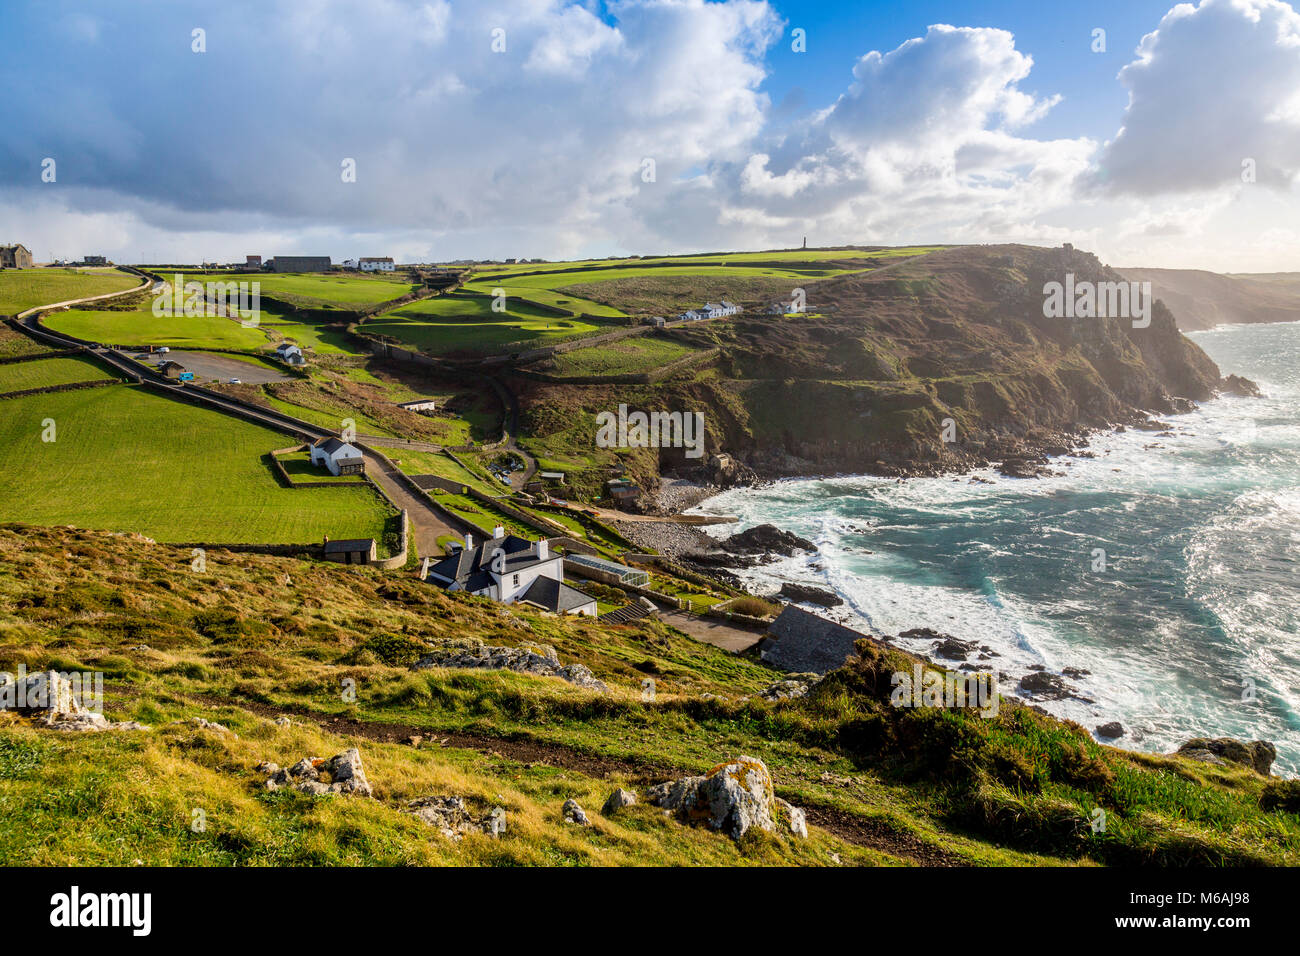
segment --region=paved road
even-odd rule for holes
[[[740,653],[756,644],[764,638],[763,633],[735,627],[719,619],[698,616],[682,611],[664,611],[659,614],[662,620],[698,640],[734,653]]]
[[[263,364],[246,362],[217,353],[182,351],[174,351],[161,355],[157,353],[136,353],[130,350],[137,360],[153,365],[166,360],[176,361],[197,376],[205,378],[214,378],[223,383],[232,378],[239,378],[242,382],[250,384],[263,384],[290,380],[291,376]]]

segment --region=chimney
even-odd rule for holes
[[[499,525],[493,528],[493,540],[500,539],[505,537],[505,528]]]
[[[537,542],[537,552],[539,560],[546,560],[549,556],[549,544],[547,539],[542,539]]]
[[[472,534],[466,532],[464,539],[464,548],[466,551],[471,550],[474,546]]]

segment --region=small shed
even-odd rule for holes
[[[179,379],[181,375],[185,372],[185,367],[174,361],[168,360],[158,364],[158,371],[165,377],[169,379]]]
[[[326,535],[323,545],[323,556],[325,560],[346,564],[371,564],[377,559],[377,544],[374,538],[330,540]]]

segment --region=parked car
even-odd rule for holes
[[[231,378],[228,380],[228,384],[243,384],[239,378]]]
[[[156,350],[158,354],[166,354],[170,351],[169,347],[160,347]]]

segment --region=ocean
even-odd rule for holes
[[[782,481],[762,489],[735,489],[702,503],[700,512],[738,515],[742,523],[708,528],[720,537],[767,521],[816,542],[820,551],[737,573],[762,594],[788,580],[836,591],[846,604],[822,614],[875,634],[925,627],[990,646],[999,655],[988,664],[1006,673],[999,689],[1014,694],[1018,680],[1037,665],[1057,673],[1072,666],[1089,673],[1066,680],[1082,698],[1043,703],[1045,709],[1089,727],[1118,719],[1127,731],[1117,746],[1166,753],[1194,735],[1272,740],[1279,751],[1273,772],[1296,777],[1300,766],[1300,323],[1225,326],[1189,335],[1228,373],[1242,374],[1258,383],[1264,398],[1220,397],[1184,415],[1160,416],[1171,434],[1133,430],[1097,435],[1087,449],[1096,456],[1054,459],[1062,477],[1011,480],[987,469],[967,475],[903,480],[855,476]],[[901,641],[900,645],[930,654],[929,640]]]

